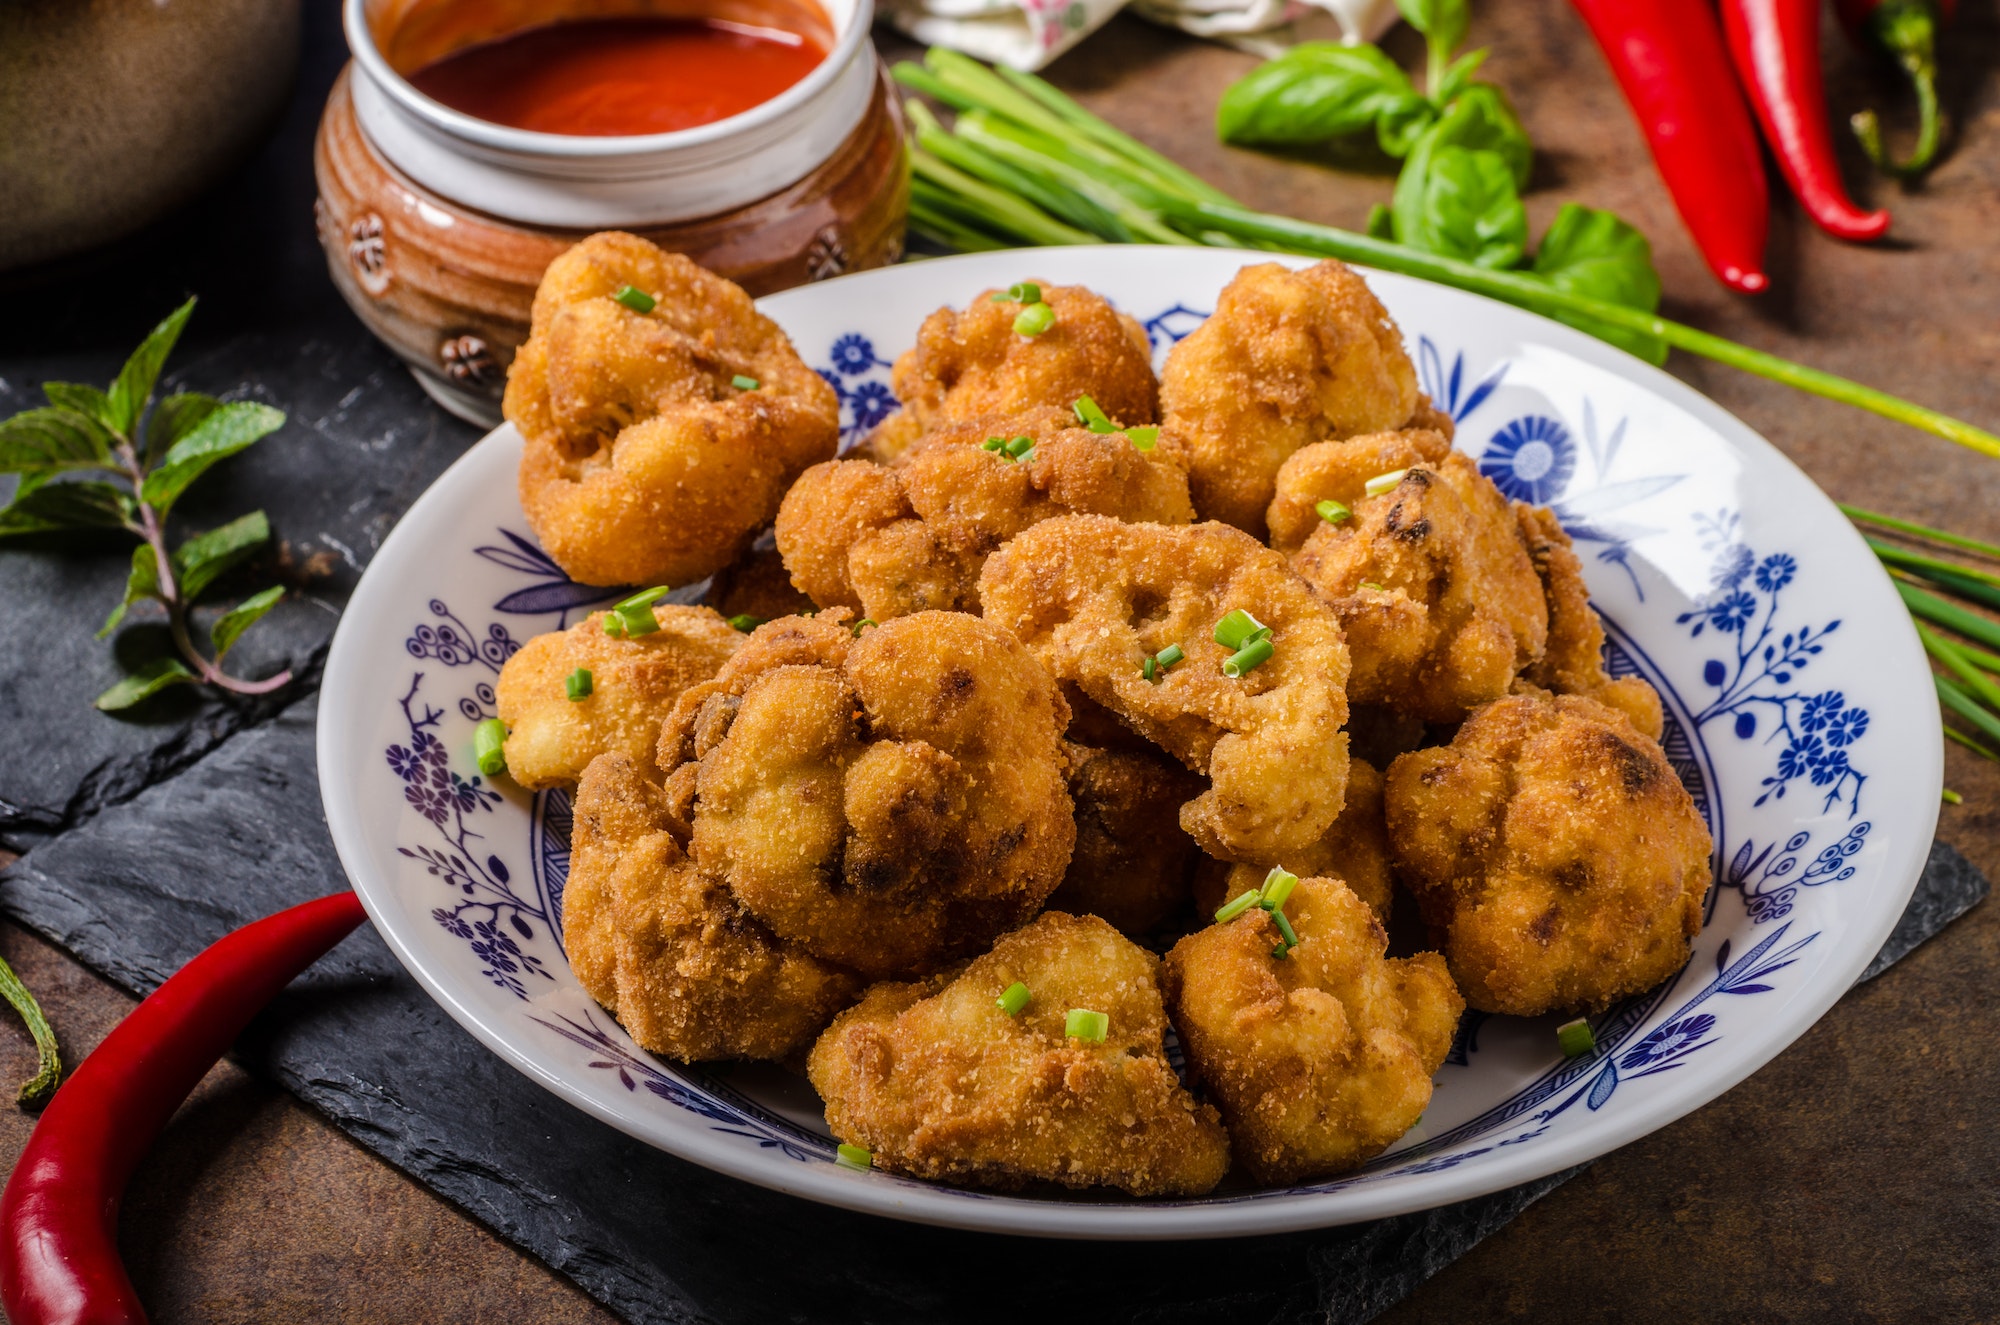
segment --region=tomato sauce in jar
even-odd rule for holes
[[[419,91],[455,110],[492,123],[535,132],[577,136],[630,136],[680,131],[731,117],[772,99],[804,78],[825,59],[826,49],[812,37],[788,30],[717,19],[642,16],[569,20],[532,27],[454,51],[405,76]]]

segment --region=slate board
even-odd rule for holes
[[[255,1025],[240,1049],[247,1067],[281,1081],[369,1148],[568,1276],[631,1322],[961,1322],[1015,1325],[1049,1315],[1137,1322],[1367,1321],[1577,1170],[1456,1206],[1344,1228],[1223,1243],[1095,1244],[1087,1257],[1068,1256],[1051,1244],[908,1225],[822,1207],[737,1182],[655,1151],[562,1103],[481,1047],[418,988],[369,929],[343,943]],[[315,701],[307,699],[228,741],[188,770],[34,850],[0,876],[0,907],[132,992],[145,992],[226,930],[291,904],[347,886],[323,824],[314,766]],[[1881,964],[1898,958],[1986,895],[1985,877],[1942,842]]]

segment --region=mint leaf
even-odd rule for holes
[[[52,474],[63,470],[107,467],[112,463],[110,434],[97,420],[72,409],[58,406],[31,409],[0,422],[0,472]]]
[[[157,468],[146,477],[140,497],[163,515],[182,492],[211,465],[241,451],[283,425],[285,414],[263,404],[240,402],[218,406],[169,449]]]
[[[211,628],[211,637],[216,663],[220,663],[223,657],[246,630],[267,613],[284,597],[283,586],[273,586],[249,598],[217,620]]]
[[[1436,144],[1428,137],[1406,164],[1398,181],[1391,213],[1398,243],[1504,271],[1519,264],[1526,250],[1527,218],[1506,159],[1497,152]]]
[[[109,423],[113,430],[130,439],[136,435],[136,429],[160,372],[197,302],[190,298],[156,326],[123,366],[108,395]]]
[[[1277,146],[1311,146],[1375,129],[1384,150],[1400,156],[1434,113],[1403,71],[1376,46],[1313,42],[1300,45],[1258,67],[1226,91],[1217,108],[1217,135],[1222,141],[1240,145]],[[1414,132],[1407,128],[1413,119],[1419,122]]]
[[[1532,168],[1533,152],[1531,142],[1505,95],[1491,83],[1473,83],[1463,89],[1447,107],[1430,134],[1436,144],[1497,152],[1507,161],[1517,190],[1526,188]]]
[[[91,385],[56,381],[42,383],[43,393],[53,405],[87,417],[111,431],[118,431],[109,400],[104,392]]]
[[[147,442],[146,459],[149,466],[156,464],[172,446],[190,433],[223,404],[218,398],[201,393],[178,393],[161,401],[147,427]]]
[[[132,605],[145,599],[159,597],[158,563],[156,554],[151,544],[143,542],[132,549],[131,565],[123,599],[111,612],[97,634],[99,639],[109,636],[121,623]]]
[[[1564,291],[1653,313],[1657,309],[1662,287],[1652,261],[1650,245],[1643,234],[1613,214],[1571,203],[1563,206],[1542,239],[1532,271]],[[1661,339],[1641,333],[1607,326],[1580,315],[1557,313],[1558,319],[1616,345],[1656,365],[1665,363],[1669,349]]]
[[[225,572],[249,558],[269,540],[270,531],[266,515],[260,510],[185,541],[171,554],[182,604],[192,605],[203,591]]]
[[[146,665],[102,693],[93,703],[97,709],[109,712],[128,708],[170,686],[196,682],[196,675],[177,658],[164,657]]]
[[[126,529],[137,516],[130,496],[112,484],[97,482],[37,483],[31,487],[24,481],[11,504],[0,510],[0,537],[83,529]]]

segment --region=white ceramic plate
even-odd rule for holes
[[[616,595],[571,584],[534,545],[514,495],[519,436],[504,426],[475,446],[416,503],[376,555],[340,624],[326,669],[319,718],[319,770],[332,839],[375,924],[413,975],[459,1022],[514,1066],[578,1107],[653,1145],[748,1181],[860,1211],[975,1229],[1085,1238],[1187,1238],[1264,1233],[1360,1220],[1462,1200],[1574,1165],[1662,1126],[1724,1092],[1793,1042],[1846,990],[1892,929],[1917,880],[1935,829],[1943,750],[1928,670],[1904,610],[1862,541],[1810,481],[1762,438],[1675,379],[1578,332],[1490,300],[1379,273],[1369,280],[1402,328],[1431,398],[1458,420],[1458,440],[1508,494],[1554,506],[1572,534],[1611,636],[1613,670],[1643,674],[1667,701],[1669,754],[1709,821],[1718,849],[1710,919],[1685,970],[1664,986],[1595,1018],[1598,1052],[1567,1062],[1555,1050],[1554,1021],[1466,1016],[1422,1125],[1374,1163],[1331,1182],[1177,1202],[1002,1197],[837,1167],[811,1090],[773,1068],[683,1068],[646,1055],[578,988],[558,941],[569,804],[477,778],[469,747],[501,661],[522,641]],[[761,305],[837,388],[850,437],[893,407],[886,370],[930,310],[1024,278],[1087,284],[1147,324],[1159,353],[1197,324],[1241,264],[1268,256],[1212,250],[1106,247],[965,256],[862,274],[773,296]]]

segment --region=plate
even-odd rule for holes
[[[1572,536],[1607,628],[1613,673],[1644,675],[1666,701],[1668,755],[1708,822],[1718,850],[1708,923],[1679,975],[1597,1018],[1597,1052],[1563,1060],[1549,1019],[1465,1017],[1420,1126],[1371,1164],[1333,1180],[1271,1191],[1227,1190],[1204,1200],[1027,1199],[839,1168],[811,1089],[774,1067],[684,1068],[645,1054],[578,987],[559,942],[569,823],[568,798],[481,780],[470,753],[474,724],[492,715],[497,669],[520,643],[621,594],[572,584],[530,537],[515,494],[520,436],[505,426],[476,444],[418,500],[373,558],[334,636],[322,690],[317,743],[324,808],[339,855],[378,930],[421,985],[491,1050],[575,1106],[657,1147],[750,1182],[877,1215],[997,1232],[1102,1239],[1219,1237],[1325,1226],[1433,1207],[1521,1183],[1605,1153],[1714,1099],[1797,1039],[1851,984],[1901,916],[1925,860],[1937,817],[1943,748],[1927,666],[1907,615],[1871,553],[1823,494],[1767,441],[1679,381],[1570,328],[1480,297],[1391,274],[1368,278],[1402,329],[1428,395],[1457,420],[1458,441],[1507,495],[1554,507]],[[837,390],[849,440],[894,408],[887,369],[929,311],[1026,278],[1088,285],[1145,323],[1157,355],[1198,324],[1237,268],[1269,254],[1114,246],[973,255],[904,265],[786,292],[760,303]]]

